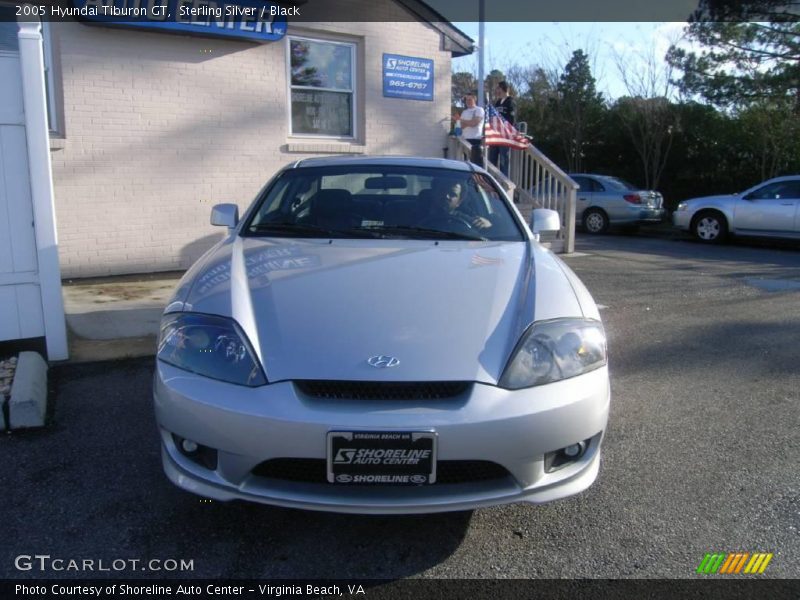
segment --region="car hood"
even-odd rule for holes
[[[213,249],[186,274],[178,292],[183,301],[171,304],[172,309],[230,316],[241,325],[263,365],[269,381],[309,379],[322,380],[425,381],[435,380],[497,382],[524,329],[535,319],[584,315],[574,288],[573,274],[551,253],[533,242],[476,242],[416,240],[341,240],[244,238],[233,236]],[[399,364],[391,368],[375,368],[366,361],[377,354],[398,358]]]

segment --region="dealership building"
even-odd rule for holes
[[[317,22],[276,19],[266,24],[209,12],[207,1],[181,0],[170,2],[171,9],[194,10],[193,16],[172,15],[157,27],[143,20],[123,26],[91,15],[75,22],[43,22],[44,52],[53,190],[61,274],[66,278],[185,269],[223,234],[209,225],[210,208],[216,203],[234,202],[244,209],[275,171],[288,163],[308,157],[374,154],[442,156],[450,123],[451,59],[472,52],[473,41],[418,0],[354,0],[336,3],[340,14],[358,14],[361,20]],[[14,53],[16,23],[1,23],[0,51]],[[243,10],[254,3],[242,0]]]

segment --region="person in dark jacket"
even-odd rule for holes
[[[508,94],[509,87],[506,81],[500,81],[495,90],[496,99],[494,106],[499,114],[508,122],[512,125],[515,125],[516,115],[516,108],[513,97]],[[510,148],[499,146],[491,146],[489,149],[489,159],[504,175],[508,176],[509,172],[509,160]]]

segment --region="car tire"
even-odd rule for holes
[[[583,227],[586,232],[592,234],[601,234],[607,232],[609,225],[609,220],[607,215],[603,210],[596,208],[590,208],[584,212],[583,219]]]
[[[703,211],[694,217],[692,221],[691,230],[696,239],[704,243],[712,244],[721,243],[726,239],[728,232],[728,226],[727,221],[723,214],[717,211]]]

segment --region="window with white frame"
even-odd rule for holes
[[[288,40],[289,48],[290,102],[290,135],[334,138],[352,138],[356,137],[355,124],[355,44],[291,36]]]

